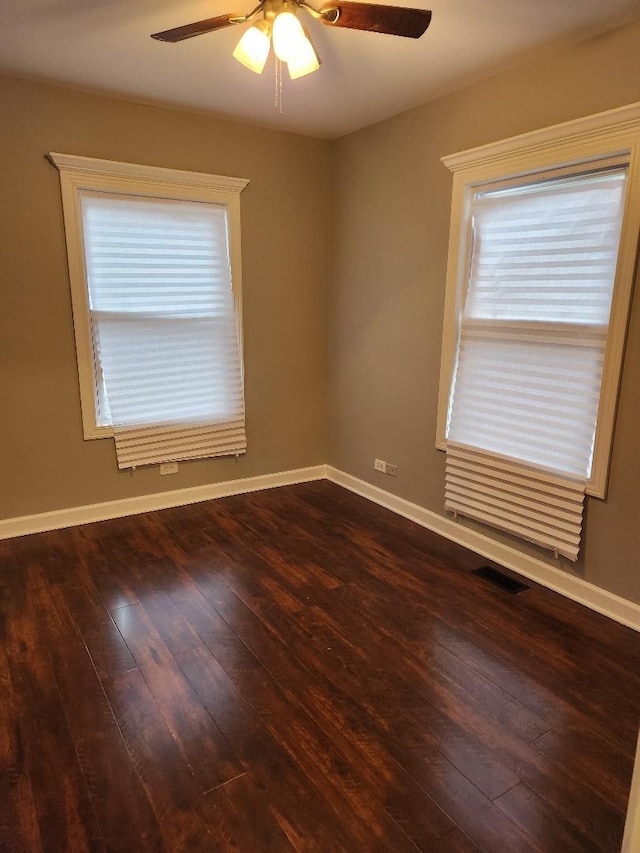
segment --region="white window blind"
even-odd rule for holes
[[[119,467],[244,452],[246,447],[242,369],[236,315],[232,290],[225,205],[132,196],[115,193],[84,191],[80,193],[91,327],[97,372],[102,378],[103,416],[114,428]]]
[[[531,469],[548,473],[549,483],[558,475],[578,484],[582,492],[590,475],[606,343],[624,207],[626,166],[589,174],[476,193],[471,208],[472,246],[468,285],[462,310],[458,356],[451,396],[447,437],[456,456],[462,448],[484,451],[497,465],[522,464],[525,478]],[[458,459],[447,464],[447,507],[500,527],[490,506],[506,499],[496,492],[480,501],[476,493],[465,504],[458,481],[453,501],[452,480],[467,463]],[[540,522],[535,513],[556,514],[553,504],[541,508],[538,497],[523,515],[530,517],[529,526],[519,517],[520,536],[540,543],[534,529]],[[551,540],[546,546],[577,558],[577,550]],[[487,483],[495,478],[485,470]]]
[[[575,561],[579,552],[584,498],[584,482],[554,475],[547,471],[539,471],[533,466],[510,462],[493,454],[488,454],[451,442],[447,449],[446,468],[446,506],[450,511],[474,518],[563,555]]]

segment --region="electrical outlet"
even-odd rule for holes
[[[374,459],[374,469],[382,473],[395,477],[397,477],[397,466],[380,459]]]
[[[160,463],[160,474],[163,475],[175,474],[178,473],[178,462]]]

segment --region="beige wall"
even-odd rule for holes
[[[443,455],[434,449],[435,425],[451,180],[439,157],[459,150],[640,99],[640,25],[633,25],[503,74],[331,144],[186,113],[148,107],[11,78],[0,78],[2,181],[0,196],[0,305],[0,436],[2,440],[0,519],[328,462],[439,513],[443,512]],[[119,474],[111,440],[83,441],[58,175],[43,156],[54,151],[246,177],[252,181],[242,196],[246,386],[249,453],[239,461],[216,459],[181,464],[179,475],[160,478],[157,466]],[[578,565],[562,564],[594,584],[640,602],[640,426],[640,291],[637,287],[632,313],[607,501],[588,500],[583,557]],[[372,472],[375,455],[398,464],[398,480]],[[515,547],[554,560],[514,540]]]
[[[193,115],[133,104],[10,78],[0,78],[0,161],[3,170],[0,185],[0,444],[0,519],[323,463],[326,458],[326,279],[329,225],[330,145],[326,142]],[[182,463],[178,475],[160,478],[158,466],[118,473],[112,440],[83,441],[58,173],[43,157],[52,151],[249,178],[251,182],[242,195],[242,238],[248,454],[239,460],[219,459]]]
[[[636,24],[512,70],[338,141],[334,147],[333,239],[329,302],[329,463],[439,513],[443,513],[444,454],[434,449],[438,379],[452,177],[440,162],[442,155],[640,100],[640,25]],[[640,603],[640,288],[636,288],[620,400],[607,502],[588,499],[583,556],[577,567],[565,562],[561,566],[610,591]],[[374,456],[397,464],[398,480],[373,472]],[[525,552],[537,554],[556,565],[545,553],[501,536]]]

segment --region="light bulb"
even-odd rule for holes
[[[320,66],[320,62],[311,41],[304,30],[303,39],[299,40],[296,45],[296,51],[288,60],[288,68],[291,79],[296,79],[318,70]]]
[[[251,27],[244,33],[233,52],[233,57],[255,73],[261,74],[264,69],[270,50],[270,26],[267,21],[261,20]]]
[[[290,12],[281,12],[275,19],[273,26],[273,41],[274,51],[277,57],[282,61],[287,62],[301,50],[300,46],[302,41],[307,41],[302,27],[295,15]]]

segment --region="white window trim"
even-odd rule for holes
[[[80,191],[100,191],[157,198],[213,203],[227,207],[229,240],[229,251],[241,366],[243,372],[242,304],[240,222],[240,193],[249,183],[248,179],[229,177],[56,153],[49,153],[48,158],[58,168],[60,175],[78,369],[84,439],[95,439],[113,436],[113,429],[108,426],[98,426],[96,418],[96,391],[84,249],[84,245]]]
[[[450,392],[458,346],[461,303],[469,266],[469,214],[472,195],[479,188],[505,179],[520,178],[559,167],[573,166],[620,155],[629,157],[628,185],[601,390],[591,479],[587,482],[586,494],[606,498],[608,473],[629,310],[633,287],[640,219],[640,102],[627,106],[546,128],[442,158],[442,162],[453,172],[453,185],[436,436],[436,448],[446,450],[446,429]]]

